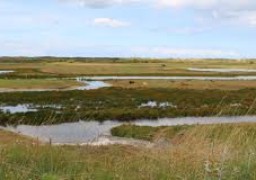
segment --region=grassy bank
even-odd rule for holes
[[[1,89],[10,90],[24,90],[43,89],[59,89],[59,90],[72,88],[77,87],[84,85],[83,83],[75,82],[77,81],[67,80],[52,80],[34,79],[22,79],[12,80],[0,79],[0,92],[1,90]]]
[[[151,149],[142,148],[137,148],[126,146],[88,147],[58,147],[44,146],[29,142],[25,143],[19,143],[20,137],[16,137],[12,142],[7,144],[2,141],[3,138],[1,130],[0,143],[1,152],[0,161],[0,179],[85,179],[156,179],[252,179],[256,179],[256,158],[255,154],[256,150],[256,124],[238,124],[236,125],[220,125],[198,126],[176,130],[169,128],[163,127],[157,131],[154,138],[164,137],[171,140],[172,146],[168,147],[158,147]],[[152,128],[151,134],[156,132]]]
[[[96,90],[86,91],[52,92],[27,92],[5,93],[0,93],[1,104],[10,105],[25,104],[48,105],[60,105],[61,109],[52,107],[39,108],[37,112],[32,112],[12,114],[0,112],[0,116],[1,124],[9,123],[12,124],[47,124],[77,121],[81,119],[86,120],[98,120],[100,121],[112,119],[123,121],[147,118],[152,119],[164,117],[208,116],[239,115],[256,115],[255,89],[247,89],[230,91],[214,90],[187,90],[159,88],[151,89],[133,89],[109,88]],[[150,101],[157,101],[157,107],[139,107],[144,103]],[[166,107],[160,107],[160,103],[166,102],[170,105]]]
[[[122,125],[111,129],[111,134],[114,136],[121,137],[138,139],[150,141],[154,141],[156,138],[160,138],[162,137],[170,139],[174,138],[174,137],[183,132],[191,128],[193,128],[193,126],[189,126],[185,125],[183,126],[163,127],[157,127],[143,126],[129,125],[125,124],[127,125]]]

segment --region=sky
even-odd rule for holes
[[[72,57],[76,56],[93,57],[123,57],[182,58],[256,58],[256,0],[199,0],[0,0],[0,56],[65,56]]]

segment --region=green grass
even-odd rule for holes
[[[247,123],[249,124],[231,124],[209,125],[194,125],[188,126],[190,125],[172,126],[168,127],[164,126],[160,127],[139,126],[128,124],[123,125],[116,127],[111,130],[111,134],[114,136],[122,137],[139,139],[153,141],[156,139],[161,137],[169,139],[174,139],[180,135],[185,137],[188,136],[199,138],[207,139],[224,142],[227,141],[232,140],[232,143],[236,141],[240,143],[244,143],[242,139],[250,138],[251,142],[256,136],[256,125],[252,123],[253,124]],[[236,137],[239,136],[239,139]]]
[[[57,92],[27,92],[5,93],[0,93],[1,104],[10,105],[25,104],[48,105],[61,105],[62,109],[48,108],[41,108],[38,112],[34,112],[11,114],[6,114],[0,111],[0,121],[2,125],[7,123],[12,124],[30,124],[34,125],[59,123],[64,122],[75,122],[81,119],[86,120],[97,120],[102,121],[112,119],[123,121],[141,119],[155,119],[163,117],[179,117],[196,116],[200,117],[207,116],[219,116],[230,115],[234,116],[243,115],[256,115],[255,90],[253,89],[248,89],[233,91],[209,90],[190,90],[168,89],[157,88],[155,89],[132,89],[110,88],[109,88],[90,91],[79,91]],[[159,102],[169,102],[177,106],[177,108],[173,107],[161,108],[137,108],[142,104],[151,100]]]
[[[4,146],[0,141],[1,154],[0,159],[0,179],[86,179],[127,179],[131,180],[136,179],[217,179],[256,179],[256,124],[241,124],[231,125],[227,125],[218,125],[196,126],[185,128],[181,128],[161,127],[155,135],[159,137],[171,138],[172,146],[163,148],[159,147],[147,149],[142,147],[138,148],[127,146],[86,147],[56,147],[26,143],[21,144],[15,141]],[[152,129],[153,135],[156,131]],[[148,135],[148,130],[144,132]]]
[[[23,89],[27,90],[40,89],[66,89],[71,88],[78,87],[85,84],[70,80],[52,80],[34,79],[22,79],[12,80],[0,79],[0,91],[1,89],[14,90],[18,90]]]
[[[226,61],[218,60],[206,60],[202,59],[198,60],[193,59],[189,60],[177,60],[173,59],[169,60],[151,59],[131,59],[109,58],[54,58],[50,57],[38,58],[0,58],[0,70],[15,70],[16,72],[9,74],[0,76],[2,78],[34,78],[57,77],[71,77],[85,75],[135,75],[142,76],[140,75],[159,76],[169,75],[184,76],[224,76],[247,75],[255,75],[255,73],[225,73],[203,72],[191,72],[186,69],[192,67],[199,68],[229,68],[256,69],[256,64],[252,61],[240,61],[224,60]]]
[[[139,139],[150,141],[152,141],[160,135],[164,135],[165,137],[172,138],[178,134],[181,133],[189,128],[193,127],[191,126],[184,126],[164,127],[159,127],[141,126],[129,125],[125,124],[127,125],[122,125],[118,127],[111,129],[111,134],[114,136]]]
[[[35,140],[5,132],[0,131],[0,179],[20,180],[29,179],[35,180],[84,179],[127,179],[131,180],[144,179],[223,179],[256,179],[256,124],[229,124],[225,125],[184,126],[170,127],[161,127],[155,128],[126,125],[112,129],[113,134],[122,137],[138,138],[155,142],[159,139],[164,138],[171,142],[171,146],[150,148],[125,146],[90,147],[84,146],[66,147],[57,147],[41,144]],[[0,100],[2,104],[13,105],[21,104],[58,105],[64,106],[60,109],[48,108],[40,109],[36,113],[0,114],[0,124],[50,124],[70,121],[87,120],[95,119],[100,121],[109,119],[128,120],[143,118],[148,118],[152,119],[160,117],[235,115],[256,115],[255,102],[255,89],[230,90],[206,90],[172,89],[159,87],[127,89],[119,88],[111,88],[89,91],[51,92],[30,92],[0,93]],[[210,68],[256,68],[255,62],[249,61],[242,62],[213,60],[209,61],[200,60],[186,61],[166,61],[128,59],[124,60],[116,59],[93,59],[71,58],[66,59],[45,57],[43,58],[1,58],[0,69],[7,70],[17,70],[13,74],[1,75],[1,78],[9,78],[14,80],[1,80],[3,87],[18,86],[17,88],[28,86],[49,86],[50,82],[41,82],[34,80],[15,80],[17,78],[24,78],[66,77],[82,75],[182,75],[231,76],[245,74],[241,73],[224,74],[220,73],[199,73],[186,71],[187,67]],[[141,104],[150,100],[173,103],[178,108],[137,108]]]

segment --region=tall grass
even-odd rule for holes
[[[141,147],[137,148],[129,146],[86,147],[53,147],[49,145],[44,145],[27,143],[23,144],[12,143],[5,146],[1,145],[0,158],[0,179],[130,179],[231,179],[256,179],[256,124],[241,124],[231,125],[227,125],[204,125],[181,128],[161,127],[157,131],[153,128],[144,132],[149,135],[153,132],[154,136],[151,140],[157,140],[154,138],[166,138],[171,140],[171,145],[166,147],[158,146],[154,148],[147,148]]]
[[[229,125],[210,125],[192,126],[164,127],[157,128],[149,127],[141,127],[125,125],[113,129],[112,133],[119,136],[140,138],[146,140],[151,136],[151,141],[153,141],[160,137],[163,138],[171,139],[173,146],[162,152],[160,156],[168,152],[173,156],[171,160],[177,163],[176,165],[172,167],[182,174],[189,170],[187,178],[191,180],[193,176],[196,175],[199,179],[243,179],[256,179],[255,169],[256,170],[256,124],[243,124],[233,125],[227,124]],[[187,167],[186,163],[190,164],[191,167]],[[183,164],[177,168],[177,164]],[[174,162],[170,162],[171,166]],[[134,132],[140,132],[137,134]],[[193,171],[195,174],[191,174]]]

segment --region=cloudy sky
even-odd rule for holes
[[[73,56],[136,57],[202,57],[248,58],[256,57],[256,0],[220,0],[40,0],[0,0],[0,56]]]

